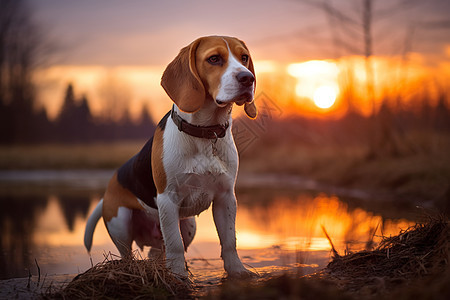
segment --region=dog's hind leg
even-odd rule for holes
[[[188,246],[191,244],[194,238],[196,231],[196,222],[195,217],[189,217],[191,218],[181,219],[180,222],[180,229],[183,240],[185,251],[187,251]]]
[[[119,207],[117,215],[109,220],[110,221],[105,221],[109,233],[112,240],[116,246],[119,251],[122,258],[126,257],[131,255],[131,246],[133,241],[132,236],[132,210],[124,207]]]
[[[163,258],[164,256],[164,251],[163,253],[162,249],[152,246],[148,253],[148,258],[155,259]]]

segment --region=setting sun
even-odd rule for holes
[[[330,86],[324,85],[326,86],[321,86],[315,90],[313,98],[314,102],[316,106],[323,109],[330,108],[335,102],[337,96],[337,92],[336,89],[331,86]]]
[[[313,101],[316,106],[323,109],[332,107],[338,95],[339,88],[337,83],[338,79],[339,69],[335,63],[330,61],[312,60],[307,62],[290,64],[286,70],[289,74],[297,79],[297,82],[295,90],[296,95],[301,98],[307,98]]]

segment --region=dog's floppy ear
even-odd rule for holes
[[[253,99],[253,101],[252,102],[244,104],[244,108],[245,112],[250,119],[255,119],[257,116],[258,112],[255,104]]]
[[[250,119],[254,119],[256,118],[258,113],[257,110],[256,106],[253,99],[252,101],[244,104],[244,110],[247,115]],[[249,55],[249,65],[248,69],[252,72],[255,78],[254,87],[256,91],[256,75],[254,69],[253,63],[251,58]]]
[[[194,112],[201,108],[205,99],[205,90],[202,82],[198,74],[196,66],[196,52],[201,39],[197,39],[188,46],[183,48],[171,63],[167,67],[162,75],[161,84],[168,95],[182,111],[190,113]]]
[[[254,119],[256,118],[258,113],[257,110],[256,106],[253,99],[251,102],[245,103],[244,108],[245,112],[249,118]],[[251,56],[249,56],[249,63],[248,68],[250,72],[254,75],[255,79],[255,85],[254,87],[256,91],[256,74],[255,74],[253,62]],[[248,50],[248,49],[244,42],[242,41],[240,41],[244,47]]]

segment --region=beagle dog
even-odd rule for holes
[[[231,130],[233,104],[242,105],[248,117],[254,119],[258,113],[253,99],[256,84],[253,63],[248,49],[244,43],[236,38],[221,36],[201,37],[181,50],[162,75],[161,85],[174,103],[172,110],[164,116],[157,126],[154,135],[137,154],[117,170],[110,181],[103,197],[87,221],[84,240],[87,251],[91,249],[93,233],[98,220],[102,217],[112,240],[118,249],[122,257],[130,255],[133,239],[139,247],[150,246],[149,256],[156,255],[160,250],[164,250],[167,264],[171,271],[181,276],[187,276],[184,253],[192,241],[196,231],[195,217],[212,205],[212,211],[221,246],[221,254],[226,272],[231,276],[251,274],[243,265],[237,253],[235,227],[236,207],[235,184],[238,167],[238,155]]]

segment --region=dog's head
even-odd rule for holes
[[[161,84],[169,96],[182,111],[191,113],[200,109],[208,99],[212,99],[218,107],[224,107],[231,103],[244,106],[246,114],[251,118],[256,118],[257,110],[253,100],[256,82],[253,64],[249,51],[244,42],[232,37],[211,36],[199,38],[181,50],[177,57],[168,65],[162,76]]]

